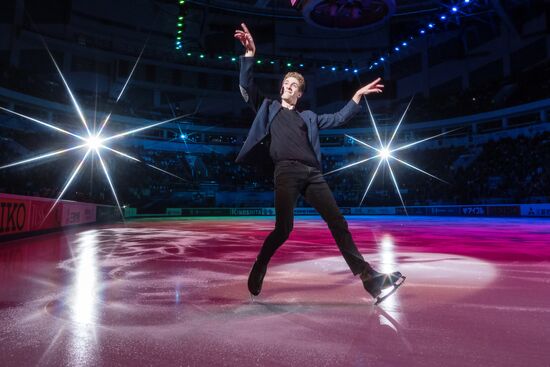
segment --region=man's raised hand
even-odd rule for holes
[[[380,84],[381,80],[381,78],[377,78],[377,79],[363,87],[358,90],[353,97],[353,99],[356,103],[360,103],[360,100],[363,95],[366,95],[374,93],[382,93],[383,91],[384,85]]]
[[[238,29],[235,32],[234,37],[240,41],[243,45],[245,47],[246,53],[245,51],[245,56],[250,57],[255,55],[256,49],[253,38],[245,23],[241,23],[242,30]]]

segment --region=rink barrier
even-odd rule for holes
[[[410,206],[406,208],[408,216],[445,216],[468,217],[550,217],[550,204],[517,204],[515,205],[466,205],[444,206]],[[174,216],[194,217],[195,216],[275,216],[275,208],[260,207],[262,208],[167,208],[165,214],[153,214],[140,213],[134,208],[126,208],[125,215],[127,218],[136,217],[151,217]],[[340,210],[343,215],[405,215],[405,211],[403,207],[341,207]],[[305,208],[295,208],[294,215],[318,215],[317,210],[307,207]]]
[[[16,195],[0,193],[0,240],[7,239],[21,235],[39,233],[83,224],[107,222],[120,219],[120,214],[116,207],[64,200],[60,200],[51,213],[46,217],[55,201],[54,199]]]

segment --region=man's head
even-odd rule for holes
[[[297,101],[302,96],[306,86],[304,77],[300,73],[294,72],[289,72],[284,77],[281,89],[281,99],[292,105],[296,105]]]

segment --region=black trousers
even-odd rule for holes
[[[339,209],[328,185],[324,179],[320,170],[296,161],[285,160],[277,163],[275,167],[274,177],[275,183],[275,202],[276,222],[275,229],[266,237],[257,259],[260,264],[267,265],[275,252],[288,238],[293,228],[294,218],[294,209],[298,198],[301,194],[309,204],[317,210],[327,224],[336,243],[346,262],[355,276],[361,273],[367,265],[354,243],[346,221]]]

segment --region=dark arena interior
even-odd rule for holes
[[[457,0],[1,0],[0,15],[0,366],[550,366],[550,3],[546,1]]]

